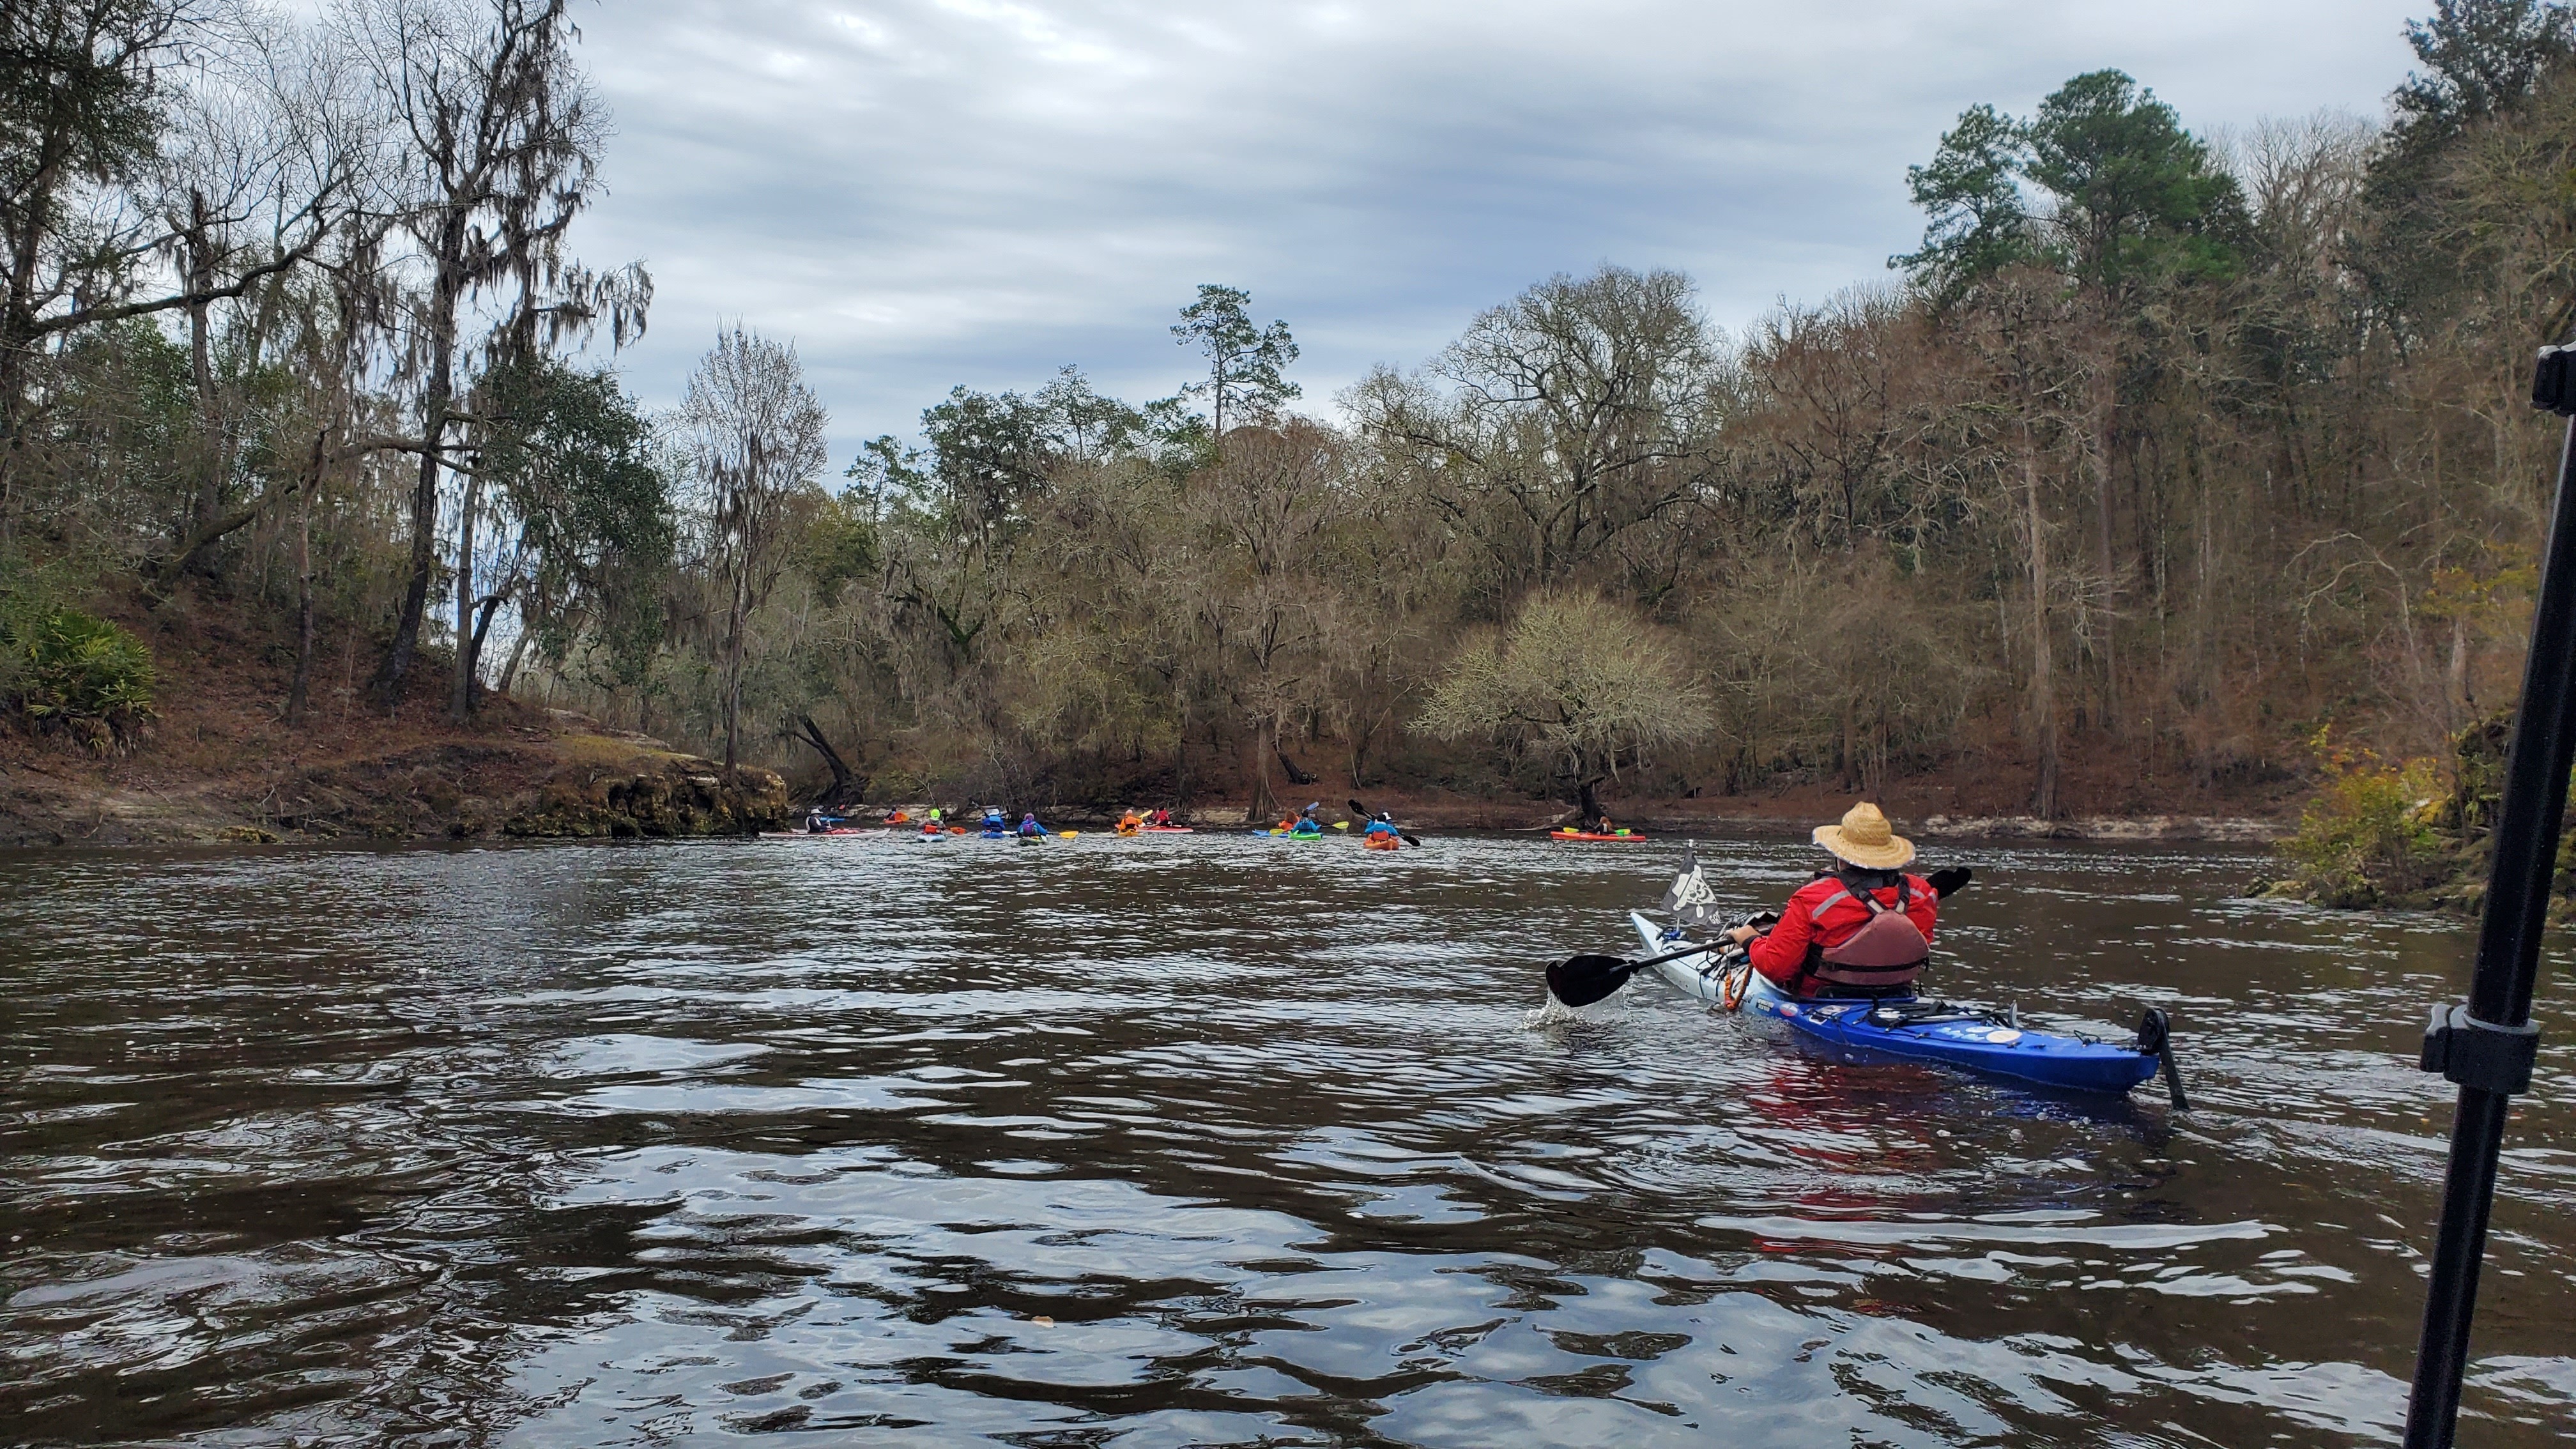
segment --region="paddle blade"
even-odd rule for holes
[[[1075,838],[1079,832],[1069,829],[1058,832],[1061,838]]]
[[[1420,837],[1408,832],[1398,831],[1400,837],[1413,846],[1420,847],[1425,843]]]
[[[1585,1006],[1604,999],[1618,991],[1635,972],[1637,964],[1618,957],[1599,955],[1577,955],[1547,968],[1546,979],[1551,994],[1560,1002],[1571,1007]]]
[[[1973,880],[1973,870],[1968,867],[1952,867],[1932,872],[1925,879],[1934,889],[1937,897],[1946,898]]]

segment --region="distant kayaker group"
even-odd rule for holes
[[[1547,968],[1549,994],[1569,1008],[1604,1000],[1638,973],[1653,970],[1680,990],[1718,1007],[1786,1023],[1797,1032],[1840,1047],[1933,1061],[2060,1088],[2123,1093],[2161,1071],[2177,1111],[2187,1107],[2165,1013],[2147,1008],[2133,1040],[2119,1044],[2023,1027],[2017,1014],[1919,999],[1915,988],[1930,956],[1941,901],[1973,878],[1966,866],[1914,874],[1916,851],[1873,802],[1862,801],[1811,835],[1829,859],[1774,911],[1720,924],[1717,900],[1692,849],[1665,897],[1668,926],[1630,912],[1643,956],[1578,955]],[[1327,821],[1317,801],[1249,833],[1273,839],[1315,841],[1357,825],[1360,843],[1375,851],[1422,844],[1384,813],[1352,800],[1352,818]],[[1013,826],[1004,806],[979,806],[980,835],[1035,845],[1051,835],[1032,809]],[[1127,808],[1112,827],[1120,836],[1189,831],[1166,809]],[[1628,842],[1646,838],[1596,815],[1578,826],[1549,832],[1557,840]],[[917,821],[923,839],[975,834],[931,806]],[[848,818],[816,811],[808,820],[809,832],[855,833]],[[897,829],[916,822],[899,808],[882,817]]]
[[[890,809],[878,817],[885,828],[915,827],[924,838],[975,835],[1031,841],[1076,834],[1075,830],[1053,831],[1032,811],[1024,811],[1014,826],[1004,806],[969,806],[974,825],[951,824],[943,806],[923,807],[917,816],[902,806]],[[1273,825],[1252,827],[1254,835],[1301,840],[1321,839],[1329,829],[1348,831],[1356,822],[1361,845],[1374,850],[1393,850],[1422,841],[1397,825],[1388,811],[1370,812],[1355,800],[1350,803],[1356,818],[1325,822],[1322,802],[1312,802]],[[1128,807],[1117,816],[1110,833],[1123,837],[1194,833],[1195,827],[1180,823],[1169,807]],[[816,807],[809,810],[797,835],[859,834],[874,828],[853,815]]]

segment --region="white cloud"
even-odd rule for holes
[[[1982,100],[2023,111],[2070,74],[2107,65],[2129,70],[2204,131],[2335,105],[2373,113],[2410,60],[2398,31],[2416,0],[2180,0],[2153,8],[1998,0],[1852,0],[1836,5],[1387,0],[1364,4],[1150,5],[1110,0],[618,0],[584,17],[585,55],[620,123],[605,168],[612,193],[586,222],[578,247],[595,264],[643,257],[658,279],[653,334],[625,363],[647,401],[666,402],[721,322],[795,339],[834,414],[842,453],[875,431],[903,431],[952,384],[1034,387],[1067,360],[1131,398],[1168,393],[1190,370],[1164,328],[1201,281],[1248,287],[1260,316],[1288,318],[1306,352],[1294,375],[1318,402],[1379,360],[1411,365],[1452,337],[1472,314],[1550,273],[1609,262],[1689,270],[1718,322],[1738,328],[1771,304],[1885,276],[1884,259],[1919,236],[1902,178],[1962,108]]]

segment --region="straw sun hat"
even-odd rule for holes
[[[1837,825],[1818,826],[1813,832],[1813,840],[1841,860],[1870,869],[1896,869],[1915,859],[1913,843],[1893,833],[1890,824],[1878,806],[1864,801],[1851,808]]]

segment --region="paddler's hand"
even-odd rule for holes
[[[1752,925],[1739,925],[1728,932],[1728,938],[1737,945],[1745,944],[1760,934]]]

